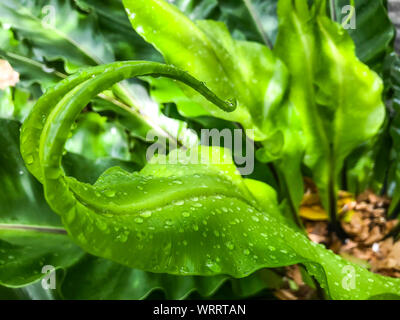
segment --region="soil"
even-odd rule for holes
[[[326,215],[320,205],[315,203],[316,196],[313,187],[307,190],[304,197],[300,214],[307,217],[302,219],[309,238],[313,241],[324,245],[343,258],[360,265],[376,273],[392,277],[400,278],[400,241],[396,241],[391,232],[398,223],[398,220],[387,220],[387,213],[390,203],[390,198],[379,196],[368,190],[353,200],[348,193],[342,192],[339,196],[338,209],[341,219],[342,228],[347,233],[344,241],[340,240],[335,234],[328,231],[328,223]],[[315,299],[321,298],[319,291],[304,283],[299,265],[286,267],[286,287],[275,292],[277,298],[286,300]],[[310,199],[314,200],[313,204]]]

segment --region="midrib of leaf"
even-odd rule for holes
[[[331,51],[335,57],[341,57],[340,59],[338,58],[336,65],[336,74],[339,80],[338,81],[337,92],[335,92],[335,96],[336,95],[338,99],[338,103],[336,107],[337,110],[340,110],[343,105],[345,100],[343,92],[344,77],[343,67],[341,62],[345,60],[342,57],[342,55],[335,45],[333,41],[331,39],[328,32],[327,32],[322,23],[319,23],[319,27],[321,32],[323,33]],[[336,142],[333,147],[336,148],[337,144]],[[336,123],[336,119],[335,117],[335,121]],[[332,154],[333,158],[334,154]]]
[[[105,11],[99,8],[93,8],[93,10],[97,12],[100,16],[101,15],[107,19],[108,19],[114,23],[115,23],[127,29],[131,30],[131,25],[129,22],[129,20],[123,20],[115,19],[113,15],[111,14],[109,14]]]
[[[330,146],[329,163],[329,179],[328,183],[329,193],[329,214],[331,223],[337,228],[337,213],[336,204],[337,200],[336,191],[336,160],[336,150],[338,146],[338,142],[336,140],[336,136],[334,131],[334,142],[332,146]],[[336,65],[336,75],[339,79],[336,93],[338,99],[338,103],[336,107],[337,111],[341,109],[344,103],[344,96],[343,92],[344,76],[343,67],[341,61],[344,61],[344,59],[327,32],[322,23],[318,23],[320,30],[323,34],[333,55],[338,58]],[[337,125],[337,117],[335,117],[334,122],[335,128]]]
[[[28,64],[30,64],[43,70],[43,69],[47,67],[46,65],[29,58],[10,52],[4,52],[5,55],[17,60],[19,60]],[[61,78],[65,78],[68,77],[64,74],[55,70],[51,72],[50,72]]]
[[[337,17],[336,19],[335,3],[335,0],[331,0],[329,1],[330,3],[330,11],[331,19],[334,21],[336,21]]]
[[[309,88],[310,93],[314,94],[314,90],[312,86],[313,81],[312,78],[313,73],[311,65],[313,61],[310,51],[309,45],[303,30],[301,23],[298,18],[296,13],[293,13],[293,17],[294,25],[297,31],[297,35],[298,33],[302,44],[303,49],[307,57],[306,62],[301,62],[306,64],[307,71],[305,76],[308,78]],[[308,107],[307,108],[310,112],[313,117],[315,128],[316,126],[317,136],[324,144],[326,147],[328,144],[328,139],[322,126],[321,121],[318,121],[318,117],[316,117],[316,107],[314,99],[308,99],[307,103]]]
[[[98,96],[103,99],[110,102],[124,110],[127,111],[132,114],[139,115],[148,125],[154,129],[163,136],[168,138],[169,141],[174,144],[176,142],[182,143],[178,138],[173,136],[169,132],[162,128],[149,117],[145,114],[141,112],[139,108],[134,107],[134,109],[118,100],[117,100],[102,93],[101,92]]]
[[[4,230],[9,231],[32,231],[44,233],[51,233],[67,235],[67,231],[63,228],[47,226],[30,225],[18,224],[10,224],[0,223],[0,232]]]
[[[232,196],[228,196],[224,194],[220,193],[216,193],[212,195],[206,194],[208,195],[203,195],[196,193],[189,197],[182,197],[174,199],[169,202],[164,204],[161,206],[155,206],[151,207],[151,205],[147,207],[139,208],[135,208],[131,209],[137,212],[145,210],[154,211],[161,207],[163,208],[174,207],[174,201],[179,200],[183,200],[186,202],[192,201],[195,202],[192,198],[199,197],[204,197],[204,200],[212,198],[219,199],[218,197],[222,197],[221,201],[228,201],[232,199],[239,199],[259,212],[264,212],[259,208],[255,207],[254,204],[245,198],[238,195],[237,197]],[[87,203],[84,198],[80,196],[78,192],[77,192],[71,188],[71,190],[75,196],[81,203],[85,203],[85,207],[86,207],[94,211],[98,211],[101,207],[91,203]],[[131,208],[131,204],[124,205],[118,204],[118,208],[126,210]],[[115,213],[115,215],[122,216],[134,216],[137,214],[125,213],[126,214],[119,213]]]
[[[273,48],[272,42],[270,40],[268,36],[264,31],[260,19],[257,14],[251,2],[251,0],[243,0],[243,1],[251,16],[254,21],[256,27],[265,44],[271,49]]]

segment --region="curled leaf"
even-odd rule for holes
[[[229,107],[196,80],[174,68],[153,63],[137,62],[127,62],[86,70],[65,80],[42,97],[24,124],[21,134],[21,150],[25,161],[31,171],[44,185],[45,197],[52,209],[59,214],[69,234],[76,243],[91,254],[112,260],[124,265],[152,272],[185,275],[210,275],[227,274],[237,277],[244,277],[263,267],[274,267],[303,263],[310,274],[314,276],[333,299],[361,299],[385,294],[400,295],[400,281],[373,274],[359,266],[348,262],[328,251],[323,246],[310,242],[305,235],[290,227],[280,215],[275,193],[267,186],[260,187],[258,182],[242,180],[226,149],[202,147],[185,150],[175,150],[166,155],[158,155],[139,172],[130,173],[116,166],[106,170],[94,184],[84,183],[66,175],[60,165],[65,143],[72,124],[80,112],[90,99],[116,82],[135,75],[163,75],[173,77],[190,85],[221,107]],[[33,121],[45,114],[43,122]]]

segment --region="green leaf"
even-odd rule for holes
[[[37,55],[44,56],[50,60],[62,58],[67,64],[67,69],[71,70],[78,66],[93,65],[114,61],[114,57],[111,48],[104,40],[101,34],[93,32],[96,21],[93,16],[86,16],[71,8],[71,1],[47,0],[31,1],[21,0],[20,1],[4,2],[0,3],[0,17],[2,22],[11,26],[24,38],[35,43],[35,50]],[[68,16],[67,20],[64,18]]]
[[[218,17],[218,19],[225,22],[233,35],[239,38],[241,33],[245,39],[262,43],[270,47],[275,42],[278,29],[278,24],[276,10],[278,0],[265,1],[259,0],[243,0],[239,1],[225,0],[219,0],[218,2],[221,13]]]
[[[40,60],[24,41],[20,41],[16,40],[12,31],[0,28],[0,56],[10,62],[14,69],[18,71],[20,75],[20,81],[17,86],[28,87],[35,83],[39,83],[44,89],[55,84],[58,81],[65,76],[65,75],[48,66],[45,62]]]
[[[107,157],[129,161],[131,158],[129,150],[129,143],[127,135],[122,127],[112,123],[107,122],[107,118],[93,112],[89,112],[81,115],[77,122],[77,127],[68,141],[65,148],[70,152],[86,155],[87,158],[94,159],[103,157]]]
[[[57,298],[80,299],[116,299],[142,299],[155,290],[163,290],[167,297],[177,299],[184,298],[194,291],[206,296],[212,294],[227,280],[228,276],[204,277],[178,277],[169,275],[153,274],[125,267],[107,260],[89,256],[76,247],[66,235],[60,220],[56,214],[51,211],[44,199],[41,186],[28,172],[19,153],[19,123],[8,120],[0,120],[0,144],[5,152],[0,157],[1,168],[0,181],[4,196],[0,200],[1,207],[4,209],[0,215],[0,284],[0,299],[53,299]],[[138,168],[131,163],[124,162],[109,158],[93,161],[78,155],[68,153],[63,160],[63,166],[68,174],[89,183],[93,183],[103,171],[116,164],[130,171]],[[47,264],[55,265],[58,276],[62,269],[65,271],[62,276],[57,277],[56,290],[43,290],[40,280],[43,276],[42,267]]]
[[[398,213],[400,198],[399,186],[400,180],[399,148],[400,144],[400,74],[400,58],[397,54],[393,53],[393,59],[390,65],[390,86],[393,92],[392,103],[393,112],[389,130],[392,141],[391,157],[390,158],[391,162],[388,177],[388,191],[391,196],[392,194],[392,201],[389,209],[389,213],[392,217]]]
[[[17,88],[8,87],[4,90],[0,90],[0,118],[17,120],[22,122],[26,118],[33,106],[34,102],[30,100],[30,93],[17,87]]]
[[[32,284],[17,288],[12,288],[4,287],[0,286],[0,300],[6,300],[10,299],[15,300],[54,300],[60,298],[55,290],[44,290],[40,281],[39,281]],[[1,292],[4,292],[4,295],[1,295]]]
[[[80,182],[74,178],[66,176],[59,164],[71,124],[92,96],[126,77],[149,74],[166,75],[183,81],[223,108],[231,108],[211,94],[198,82],[176,69],[155,64],[142,62],[114,64],[103,68],[92,68],[78,76],[73,76],[66,80],[42,97],[24,125],[21,138],[21,149],[28,166],[43,183],[47,202],[59,214],[70,236],[89,253],[115,261],[124,265],[154,272],[182,275],[212,275],[227,274],[236,277],[244,277],[259,269],[302,263],[333,299],[361,299],[386,294],[400,295],[400,280],[373,274],[359,266],[346,261],[319,245],[313,243],[303,234],[290,227],[280,215],[273,189],[266,187],[261,189],[263,196],[255,192],[258,182],[244,181],[239,175],[226,149],[201,147],[190,150],[174,150],[167,155],[158,155],[138,173],[129,173],[117,167],[108,169],[93,185]],[[37,115],[41,116],[43,112],[48,113],[42,126],[33,121]],[[40,153],[35,155],[36,163],[31,165],[34,152]],[[37,174],[36,165],[41,169],[42,174]],[[31,138],[40,137],[38,142]],[[354,279],[353,285],[347,284]]]
[[[78,154],[71,153],[67,153],[63,158],[62,165],[67,175],[72,176],[81,181],[88,183],[94,183],[103,172],[108,169],[115,166],[121,167],[125,170],[130,171],[135,171],[139,170],[143,167],[141,164],[130,161],[123,161],[123,160],[106,157],[94,159],[91,159],[85,156]]]
[[[338,185],[337,180],[345,159],[356,147],[366,140],[376,135],[383,122],[385,110],[381,97],[383,87],[381,79],[356,58],[354,44],[349,36],[342,27],[330,20],[326,15],[326,1],[319,1],[310,9],[304,1],[296,1],[282,0],[279,4],[278,12],[280,20],[280,27],[275,52],[287,65],[292,76],[290,99],[294,105],[300,117],[305,141],[305,164],[312,170],[313,178],[318,186],[323,204],[329,210],[331,218],[335,220],[336,196]]]
[[[12,89],[13,88],[9,87],[3,90],[0,90],[0,117],[3,118],[12,118],[14,111],[14,105],[12,97]]]
[[[110,45],[112,47],[116,60],[129,60],[134,59],[141,60],[162,61],[162,58],[156,50],[150,45],[145,42],[132,28],[123,6],[121,0],[106,0],[102,1],[90,0],[75,0],[75,3],[83,10],[91,14],[97,15],[99,26],[104,37]]]
[[[15,287],[34,282],[43,277],[42,268],[46,265],[54,265],[57,269],[67,267],[75,263],[84,253],[69,240],[58,216],[53,213],[44,199],[41,186],[29,173],[25,167],[19,151],[19,123],[9,120],[0,120],[0,145],[3,151],[0,156],[0,182],[2,192],[0,198],[1,207],[0,220],[0,284]]]
[[[362,144],[353,151],[346,160],[344,169],[346,172],[346,180],[344,184],[342,181],[342,188],[354,194],[359,194],[368,189],[372,190],[377,193],[384,193],[389,192],[388,195],[391,196],[393,191],[392,185],[388,191],[387,180],[387,176],[391,166],[390,155],[392,147],[392,140],[388,129],[389,123],[387,118],[378,135]]]
[[[124,4],[133,26],[138,33],[147,41],[151,43],[163,54],[165,61],[185,70],[206,83],[217,95],[226,99],[235,98],[239,101],[236,111],[228,115],[200,97],[197,93],[184,87],[184,93],[196,103],[197,116],[206,114],[232,121],[240,122],[247,129],[256,130],[253,134],[249,133],[251,138],[258,140],[266,139],[273,124],[268,121],[268,114],[280,105],[285,92],[288,78],[286,68],[265,46],[256,43],[233,40],[224,24],[219,22],[211,21],[198,21],[194,23],[176,8],[165,1],[133,1],[125,0]],[[150,18],[157,13],[158,20]],[[199,103],[203,110],[197,107]]]
[[[354,0],[355,4],[355,29],[349,28],[347,30],[355,43],[357,56],[360,60],[376,70],[380,71],[384,57],[393,50],[393,40],[395,36],[395,29],[388,16],[386,4],[386,0],[367,1],[363,0]],[[350,13],[344,6],[351,4],[349,0],[339,0],[335,2],[337,19],[339,23],[343,23]]]
[[[155,274],[135,269],[132,269],[104,259],[87,255],[80,262],[68,270],[61,287],[61,293],[64,299],[143,299],[155,291],[162,291],[167,299],[184,299],[191,293],[195,291],[204,296],[209,296],[215,292],[229,277],[225,276],[203,277],[185,276],[177,276],[161,274]]]
[[[44,89],[53,84],[60,77],[65,77],[64,68],[68,73],[77,71],[78,67],[99,64],[115,60],[111,43],[116,46],[115,53],[120,59],[127,59],[147,57],[149,52],[149,45],[145,45],[143,52],[131,55],[132,50],[120,48],[118,44],[122,41],[126,44],[126,37],[132,34],[133,48],[138,48],[145,43],[131,28],[121,3],[103,2],[95,4],[90,2],[88,6],[90,13],[85,14],[71,6],[70,1],[55,0],[50,2],[42,1],[35,2],[19,0],[11,4],[0,4],[0,17],[5,24],[15,32],[19,39],[30,44],[29,48],[20,41],[16,42],[9,30],[6,38],[10,45],[7,44],[5,52],[0,51],[0,55],[10,61],[14,68],[20,72],[25,86],[29,86],[32,82],[39,82]],[[186,140],[180,141],[178,137],[187,133],[185,122],[169,119],[162,114],[160,106],[150,99],[145,88],[141,84],[124,82],[113,89],[114,97],[101,97],[109,100],[110,104],[115,104],[113,108],[119,115],[123,114],[124,125],[130,127],[139,123],[141,129],[136,132],[142,139],[146,139],[147,132],[152,128],[158,135],[180,143],[185,144]],[[68,25],[63,22],[66,15],[70,16]],[[64,61],[60,68],[59,59]],[[121,23],[114,23],[117,19]],[[18,23],[22,19],[24,23]],[[100,30],[98,24],[102,25]]]

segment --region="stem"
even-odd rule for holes
[[[122,99],[119,95],[118,100],[103,94],[98,95],[101,99],[106,100],[115,105],[129,112],[138,116],[144,120],[149,126],[153,128],[162,136],[168,139],[173,145],[177,147],[181,146],[185,147],[178,137],[175,137],[168,132],[164,129],[159,126],[154,120],[150,118],[142,112],[138,106],[139,104],[128,92],[127,88],[121,84],[117,84],[113,87],[115,87],[116,91],[122,95],[126,99]],[[46,65],[35,60],[10,52],[4,52],[4,55],[16,60],[23,62],[41,69],[47,66]],[[61,72],[55,70],[51,73],[62,79],[66,79],[67,75]]]
[[[292,213],[293,219],[297,226],[306,234],[306,231],[299,214],[298,208],[296,206],[293,202],[289,189],[288,184],[284,176],[278,171],[278,175],[280,178],[278,179],[278,183],[284,188],[285,192],[288,196],[288,201],[291,213]]]
[[[330,178],[328,189],[329,188],[328,192],[329,202],[329,206],[328,210],[329,212],[330,222],[334,231],[337,232],[338,230],[337,208],[336,189],[334,183],[335,185],[332,175]]]
[[[251,0],[243,0],[245,5],[247,8],[251,16],[254,21],[256,27],[265,44],[271,49],[273,48],[272,42],[271,41],[268,36],[264,31],[262,25],[262,24],[257,14],[254,9],[253,4],[252,6]]]
[[[335,8],[335,0],[330,0],[330,12],[331,18],[334,22],[335,21],[337,20]]]
[[[98,96],[103,99],[106,100],[115,105],[134,115],[138,115],[150,126],[157,131],[157,133],[164,137],[166,137],[173,146],[174,147],[184,146],[182,142],[178,138],[173,136],[168,132],[162,128],[150,118],[146,115],[141,112],[140,109],[131,104],[129,105],[124,103],[119,100],[101,93]],[[117,84],[116,87],[121,90],[125,90]]]
[[[336,180],[336,176],[334,164],[333,158],[334,159],[333,152],[332,154],[330,164],[330,169],[329,167],[330,172],[328,190],[328,197],[329,201],[328,206],[329,206],[328,210],[330,221],[330,231],[336,233],[337,236],[342,240],[346,239],[347,235],[342,228],[338,219],[337,210],[337,199]]]
[[[67,234],[67,232],[65,229],[56,227],[38,226],[31,225],[15,224],[0,224],[0,230],[5,230],[12,231],[10,230],[19,231],[32,231],[49,233],[62,234]]]
[[[348,16],[345,21],[343,21],[342,25],[344,26],[348,24],[348,23],[353,17],[355,13],[355,5],[354,0],[350,0],[350,5],[352,6],[352,10]]]

